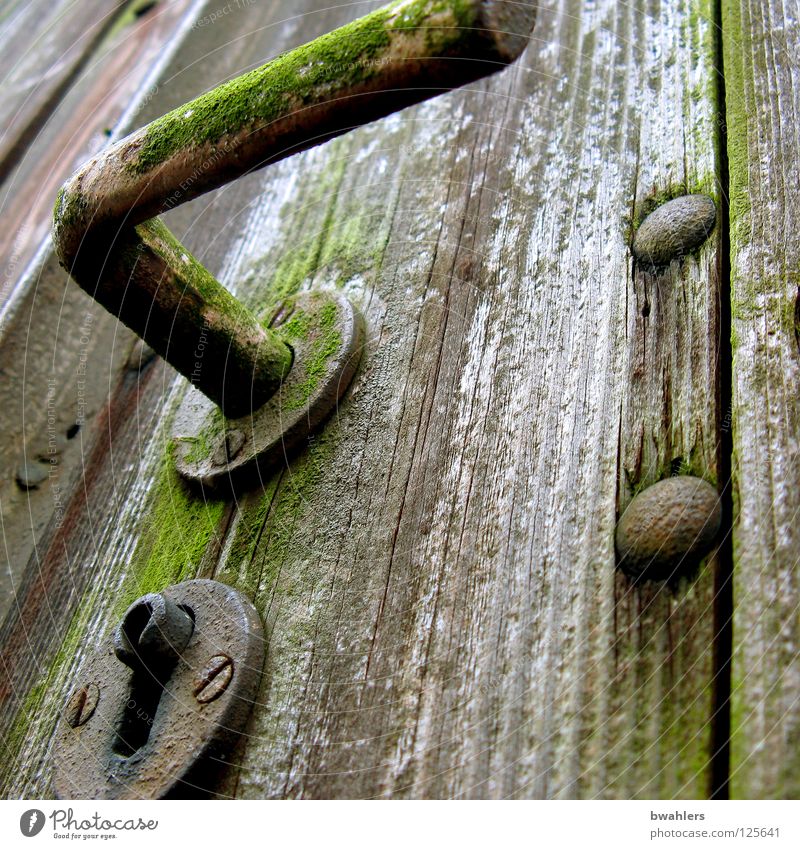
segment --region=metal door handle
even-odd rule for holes
[[[400,109],[498,71],[518,57],[526,45],[535,20],[536,3],[505,0],[400,0],[292,51],[201,96],[145,126],[87,162],[61,189],[54,208],[54,241],[60,262],[83,289],[131,328],[230,417],[243,416],[261,407],[276,391],[292,367],[292,352],[286,342],[236,299],[175,238],[155,216],[238,177]],[[203,366],[198,369],[197,342],[204,340]]]

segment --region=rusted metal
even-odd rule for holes
[[[146,340],[148,344],[234,419],[258,408],[276,392],[291,366],[291,353],[281,338],[266,328],[191,256],[154,216],[247,173],[405,107],[496,72],[515,59],[525,47],[535,19],[536,4],[498,0],[400,0],[206,94],[136,132],[88,162],[65,185],[57,200],[54,219],[55,247],[63,265],[89,294]]]
[[[269,326],[294,352],[293,366],[278,393],[252,414],[236,420],[224,419],[209,399],[196,390],[190,389],[177,412],[172,431],[176,468],[185,479],[202,486],[224,490],[254,483],[265,477],[290,454],[332,413],[355,373],[363,349],[365,330],[363,320],[346,297],[339,293],[312,292],[287,300],[274,313]]]
[[[163,594],[153,593],[142,597],[129,607],[114,635],[114,651],[119,660],[135,671],[144,670],[152,671],[170,669],[174,666],[190,639],[194,629],[194,621],[188,612]]]
[[[632,248],[635,257],[642,266],[656,268],[667,266],[674,260],[679,260],[699,248],[708,238],[716,225],[717,209],[712,197],[702,194],[681,195],[659,206],[643,220],[636,233]]]
[[[193,690],[195,697],[199,703],[204,704],[212,701],[221,695],[227,688],[233,676],[234,666],[232,659],[226,655],[217,655],[210,659],[206,667],[195,680]]]
[[[210,760],[222,757],[242,731],[258,689],[264,658],[264,642],[261,622],[253,604],[236,590],[212,580],[195,580],[169,587],[157,596],[146,596],[130,607],[122,623],[80,672],[81,678],[95,683],[78,687],[67,703],[54,748],[54,787],[59,798],[130,799],[192,794],[211,787],[208,778]],[[177,651],[186,629],[174,609],[193,614],[194,626],[188,641]],[[165,663],[175,665],[165,674]],[[153,617],[152,606],[161,607]]]
[[[617,524],[615,539],[619,567],[634,580],[671,580],[690,573],[699,560],[711,551],[718,538],[722,520],[722,503],[716,488],[703,479],[688,475],[681,475],[662,480],[643,490],[631,501]]]
[[[99,689],[94,683],[79,687],[75,690],[68,701],[64,713],[64,717],[71,728],[76,728],[86,723],[94,713],[99,699]]]

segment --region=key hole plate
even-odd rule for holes
[[[167,588],[162,594],[194,612],[195,626],[191,639],[160,690],[154,682],[133,681],[136,674],[115,657],[111,627],[101,649],[82,665],[74,686],[96,685],[100,691],[95,711],[84,724],[73,728],[65,717],[59,722],[53,756],[53,783],[57,798],[115,799],[162,798],[174,795],[193,795],[213,789],[212,759],[224,759],[244,728],[260,684],[264,658],[264,637],[259,615],[249,600],[231,587],[211,580],[193,580]],[[213,658],[224,654],[231,658],[233,673],[227,688],[215,699],[202,703],[195,696],[196,682]],[[145,698],[135,696],[144,690]]]

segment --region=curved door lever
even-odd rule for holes
[[[507,0],[400,0],[277,58],[263,66],[222,85],[152,122],[91,159],[61,189],[54,208],[54,241],[59,260],[80,286],[133,330],[231,418],[245,416],[262,407],[295,366],[290,343],[237,300],[174,237],[156,216],[245,174],[417,102],[498,71],[518,57],[526,45],[535,20],[536,3]],[[335,401],[346,387],[347,373],[335,374]],[[195,352],[202,338],[204,354],[200,364]],[[349,364],[350,378],[354,369],[351,356],[340,358]],[[358,325],[351,315],[344,323]]]

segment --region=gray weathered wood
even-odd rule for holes
[[[21,299],[19,287],[27,266],[51,230],[54,196],[63,183],[86,158],[106,145],[130,107],[153,93],[146,80],[156,71],[164,49],[191,5],[191,0],[178,0],[156,6],[138,19],[133,12],[142,2],[123,4],[105,1],[69,7],[53,20],[39,13],[49,28],[42,33],[43,46],[25,30],[30,8],[6,21],[7,29],[13,20],[17,28],[5,37],[15,47],[26,45],[29,51],[14,70],[17,74],[24,65],[29,85],[48,90],[43,113],[25,132],[15,133],[15,122],[1,112],[14,106],[7,98],[26,95],[11,79],[6,86],[6,98],[0,101],[0,126],[6,123],[2,143],[13,137],[14,156],[3,159],[0,143],[0,264],[0,321],[4,321],[14,299]],[[96,38],[84,46],[82,54],[72,63],[66,62],[53,45],[72,46],[76,24],[81,35],[77,43],[83,45],[85,33],[90,32],[98,21],[103,24]],[[27,92],[26,106],[34,97]],[[27,4],[34,12],[38,4]],[[49,66],[57,58],[55,69]]]
[[[734,468],[736,487],[734,659],[732,677],[732,793],[738,797],[797,798],[800,792],[800,594],[797,581],[800,558],[800,457],[797,438],[800,433],[800,239],[796,225],[800,210],[797,186],[800,181],[800,39],[797,3],[743,2],[723,3],[731,194],[731,235],[733,342],[733,408]]]
[[[131,337],[89,299],[79,297],[53,258],[25,269],[50,233],[54,193],[80,161],[108,141],[100,129],[125,120],[126,111],[154,94],[149,76],[157,70],[183,25],[191,27],[190,0],[178,0],[138,20],[118,18],[119,26],[104,39],[82,73],[27,148],[23,159],[0,186],[0,267],[2,271],[0,302],[0,344],[2,351],[0,394],[0,464],[7,472],[0,482],[3,528],[3,555],[10,565],[0,573],[0,618],[13,606],[15,587],[38,540],[50,520],[59,521],[86,462],[81,447],[89,439],[87,428],[74,440],[65,440],[66,432],[77,423],[86,424],[104,407]],[[40,452],[59,462],[51,466],[51,479],[37,490],[22,492],[14,480],[17,468],[26,458],[33,463]],[[48,453],[52,442],[64,443],[64,450],[55,456]]]
[[[0,68],[2,87],[0,94],[0,176],[4,178],[12,164],[48,117],[80,68],[95,51],[98,41],[113,24],[118,13],[126,5],[124,0],[29,0],[26,2],[6,3],[0,14],[0,40],[3,46]]]
[[[641,5],[565,0],[542,8],[533,42],[519,64],[500,77],[387,119],[248,178],[167,217],[168,223],[221,280],[254,305],[306,286],[342,286],[364,311],[370,330],[364,365],[333,421],[278,477],[231,505],[189,496],[172,475],[164,455],[169,415],[184,388],[159,363],[149,369],[135,398],[124,383],[112,398],[128,413],[106,416],[113,455],[98,442],[91,479],[67,526],[42,538],[45,589],[62,618],[63,631],[42,635],[25,657],[19,647],[28,606],[6,625],[9,703],[19,707],[6,743],[13,762],[4,790],[11,795],[48,793],[47,750],[58,712],[86,656],[129,600],[185,576],[215,576],[252,594],[270,634],[265,678],[248,733],[218,791],[234,796],[697,797],[708,793],[713,669],[713,560],[680,587],[634,587],[614,569],[613,533],[617,514],[638,487],[681,468],[715,479],[717,466],[718,233],[699,253],[658,276],[633,271],[629,249],[633,220],[647,200],[667,192],[703,189],[718,198],[713,23],[688,3],[677,2],[654,17]],[[280,6],[259,6],[191,32],[165,75],[175,81],[148,104],[147,118],[354,15],[307,0],[286,23]],[[71,594],[56,582],[74,574]],[[211,49],[235,41],[239,51]]]

